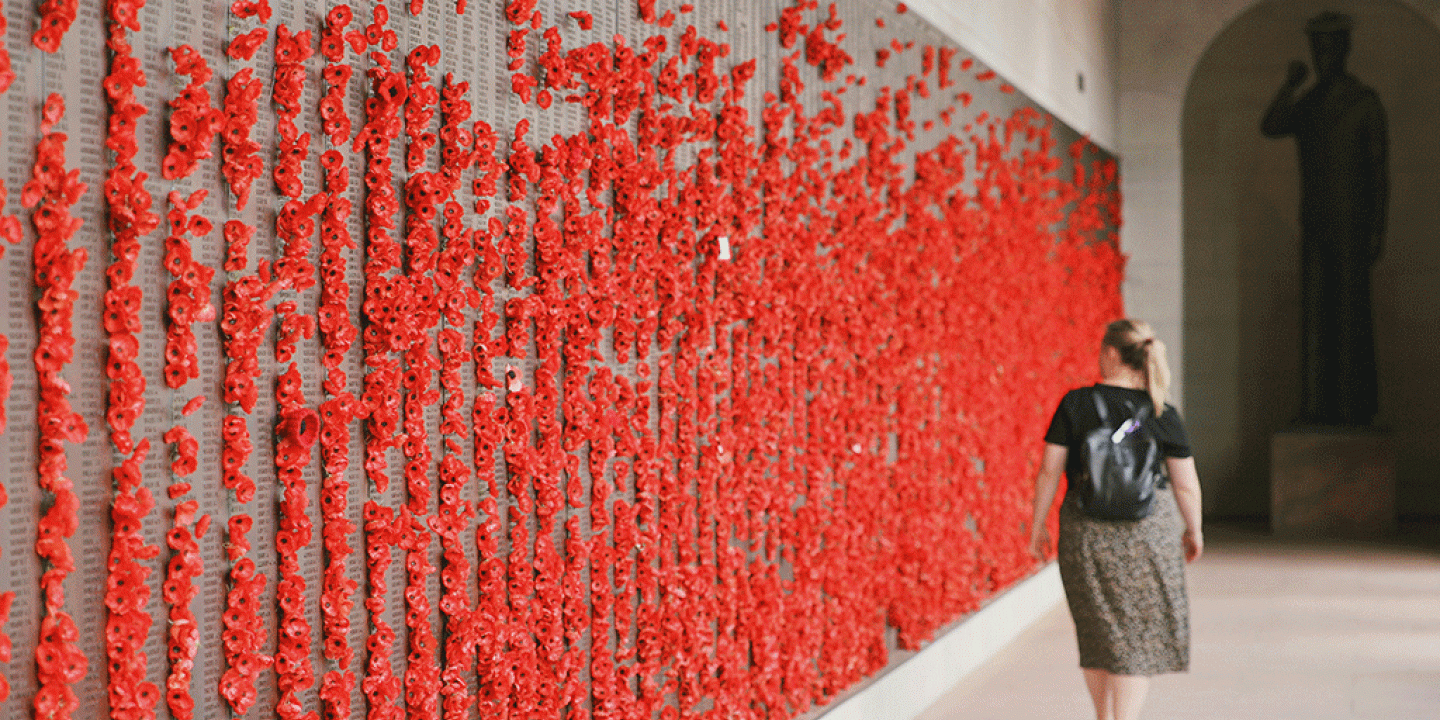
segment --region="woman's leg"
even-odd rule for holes
[[[1112,697],[1109,680],[1111,676],[1107,671],[1099,669],[1083,668],[1085,681],[1095,707],[1097,720],[1113,720],[1111,709]]]
[[[1145,676],[1127,675],[1116,675],[1104,670],[1083,668],[1085,680],[1095,708],[1097,720],[1137,720],[1148,690],[1149,678]]]
[[[1109,675],[1111,702],[1115,720],[1137,720],[1148,690],[1149,678],[1145,676],[1133,675]]]

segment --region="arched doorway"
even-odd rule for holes
[[[1310,60],[1303,28],[1307,19],[1325,10],[1340,10],[1356,17],[1349,71],[1376,89],[1389,115],[1391,198],[1386,250],[1373,272],[1381,409],[1376,423],[1394,428],[1399,444],[1397,500],[1403,514],[1440,516],[1440,320],[1440,64],[1440,29],[1406,4],[1392,0],[1352,1],[1273,0],[1252,5],[1218,33],[1193,67],[1181,114],[1185,371],[1187,415],[1206,487],[1208,512],[1215,516],[1267,516],[1270,435],[1290,423],[1298,409],[1299,323],[1298,174],[1293,140],[1269,140],[1259,135],[1259,121],[1293,59]]]

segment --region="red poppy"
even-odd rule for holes
[[[342,29],[350,24],[353,18],[353,9],[348,5],[343,4],[332,7],[327,13],[325,22],[327,26],[338,29]]]
[[[235,0],[231,6],[231,13],[242,20],[258,16],[261,23],[268,23],[271,16],[272,11],[267,0]]]

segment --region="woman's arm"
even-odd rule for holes
[[[1201,489],[1193,457],[1184,458],[1167,458],[1166,460],[1174,494],[1186,527],[1184,538],[1185,553],[1187,562],[1192,562],[1200,557],[1203,552],[1202,514]]]
[[[1050,540],[1046,520],[1056,496],[1060,477],[1064,469],[1068,453],[1068,447],[1061,445],[1046,443],[1040,467],[1035,480],[1034,504],[1029,547],[1030,553],[1037,559],[1044,560]]]

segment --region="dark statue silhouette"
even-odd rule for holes
[[[1278,91],[1261,124],[1262,134],[1273,138],[1294,135],[1298,147],[1301,183],[1301,234],[1302,399],[1299,425],[1370,425],[1378,408],[1371,292],[1371,268],[1382,251],[1388,195],[1387,138],[1385,113],[1375,92],[1344,70],[1350,43],[1351,18],[1337,13],[1323,13],[1306,24],[1317,80],[1297,101],[1296,94],[1310,72],[1302,61],[1292,61],[1284,86]]]

